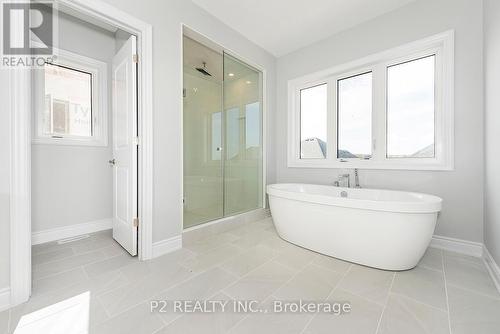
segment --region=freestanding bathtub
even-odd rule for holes
[[[276,229],[281,238],[300,246],[329,256],[372,267],[388,270],[407,270],[416,266],[429,244],[435,228],[438,213],[442,206],[442,199],[435,196],[417,193],[385,190],[345,188],[306,184],[276,184],[267,186],[271,211]]]

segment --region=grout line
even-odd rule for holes
[[[397,273],[395,272],[394,271],[393,275],[389,289],[387,295],[382,311],[378,320],[378,321],[375,333],[376,334],[379,332],[380,327],[385,311],[387,308],[388,303],[393,286],[395,279]]]
[[[448,285],[474,294],[478,295],[482,297],[491,299],[496,300],[500,300],[500,295],[498,296],[491,295],[484,293],[465,287],[455,284],[451,283],[448,283]]]
[[[396,296],[401,297],[405,299],[407,299],[415,303],[420,305],[425,306],[439,312],[448,313],[445,309],[440,308],[423,302],[415,299],[403,294],[394,292],[389,292],[392,294]]]
[[[444,252],[441,252],[442,260],[442,265],[444,281],[445,294],[446,298],[447,315],[448,321],[448,329],[450,334],[451,334],[451,314],[449,304],[449,298],[447,282],[445,268],[444,261],[445,263],[444,256]]]
[[[343,275],[342,276],[338,281],[325,299],[324,298],[325,301],[329,299],[334,293],[338,288],[343,279],[346,277],[353,267],[353,264],[350,264],[350,265]],[[304,326],[302,330],[299,334],[304,334],[306,330],[312,321],[316,318],[317,314],[317,313],[311,316],[311,317]]]

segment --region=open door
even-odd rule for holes
[[[131,36],[114,57],[112,67],[112,77],[113,83],[112,96],[113,140],[112,144],[113,150],[113,158],[110,162],[113,166],[113,238],[133,256],[137,255],[138,207],[137,201],[138,185],[137,168],[138,164],[137,117],[137,73],[136,50],[137,44],[135,36]]]

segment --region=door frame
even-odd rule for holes
[[[11,131],[10,150],[10,246],[10,307],[27,301],[31,294],[31,132],[31,117],[32,113],[31,94],[31,70],[16,69],[8,71],[11,92],[10,105],[10,127]],[[139,237],[138,252],[140,261],[152,258],[153,193],[153,146],[152,43],[152,26],[121,10],[112,6],[101,0],[53,0],[58,5],[63,5],[81,14],[111,25],[137,36],[138,58],[138,119],[139,151],[138,164],[139,172],[138,183]],[[16,34],[23,34],[23,31],[15,31]]]

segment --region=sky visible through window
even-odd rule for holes
[[[435,140],[435,129],[434,93],[435,85],[434,81],[435,73],[435,55],[389,67],[387,72],[388,76],[387,127],[387,157],[414,157],[431,158],[435,156],[434,144]]]
[[[338,81],[338,133],[339,147],[338,158],[367,158],[371,157],[372,151],[372,72],[367,73],[343,79]]]
[[[387,158],[435,158],[435,55],[430,56],[387,67]],[[372,154],[372,142],[373,138],[372,129],[372,98],[373,74],[370,72],[343,79],[338,80],[338,158],[369,158]],[[300,90],[300,104],[301,158],[325,158],[325,154],[321,152],[320,145],[326,147],[327,137],[327,83]],[[320,141],[311,141],[316,138]]]

